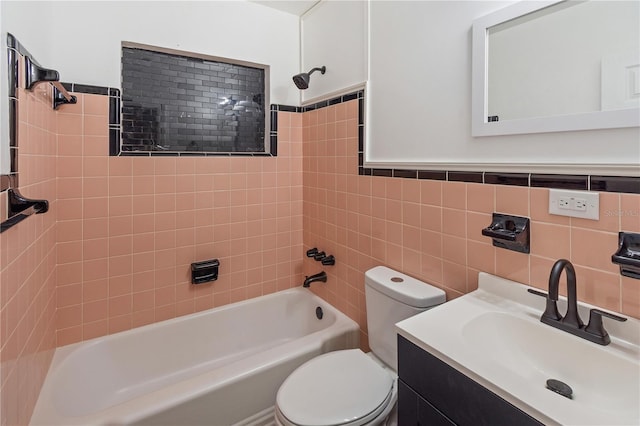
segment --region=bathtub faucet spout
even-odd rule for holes
[[[327,274],[323,271],[314,275],[309,276],[308,275],[304,281],[303,286],[304,287],[310,287],[311,283],[318,281],[319,282],[326,282],[327,280]]]

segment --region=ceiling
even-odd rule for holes
[[[255,3],[256,3],[279,10],[288,13],[299,16],[303,15],[307,11],[317,4],[321,0],[248,0]]]

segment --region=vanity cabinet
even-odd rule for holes
[[[489,425],[493,426],[506,425],[543,425],[543,424],[442,361],[412,343],[398,334],[398,393],[398,422],[399,426],[420,425]]]

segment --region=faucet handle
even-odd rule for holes
[[[335,258],[333,255],[329,255],[321,259],[321,263],[326,266],[335,265]]]
[[[602,317],[606,317],[621,322],[627,321],[626,317],[619,316],[599,309],[594,308],[590,310],[590,318],[594,315],[598,315]]]
[[[314,260],[319,261],[320,261],[326,257],[326,253],[323,251],[322,251],[315,253],[313,256]]]
[[[548,294],[531,288],[527,289],[527,291],[532,294],[542,297],[546,299],[546,307],[544,313],[542,314],[541,321],[544,322],[549,320],[552,321],[559,321],[563,318],[558,311],[556,301],[550,299]]]
[[[606,345],[610,343],[610,338],[607,332],[604,328],[602,318],[603,316],[620,322],[623,322],[627,320],[627,318],[623,317],[600,310],[595,308],[590,310],[589,322],[584,331],[593,335],[597,337],[599,341],[596,341],[596,343]]]
[[[548,296],[548,294],[544,292],[530,288],[526,290],[528,291],[528,292],[537,296],[544,297],[542,298],[547,298]]]

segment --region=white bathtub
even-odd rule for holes
[[[357,324],[305,288],[295,288],[273,294],[71,345],[57,349],[31,419],[33,425],[161,424],[168,425],[215,425],[248,424],[250,419],[262,425],[273,405],[278,387],[295,368],[311,358],[328,351],[358,347],[359,333]],[[321,320],[316,317],[316,309],[319,305],[325,314]]]

